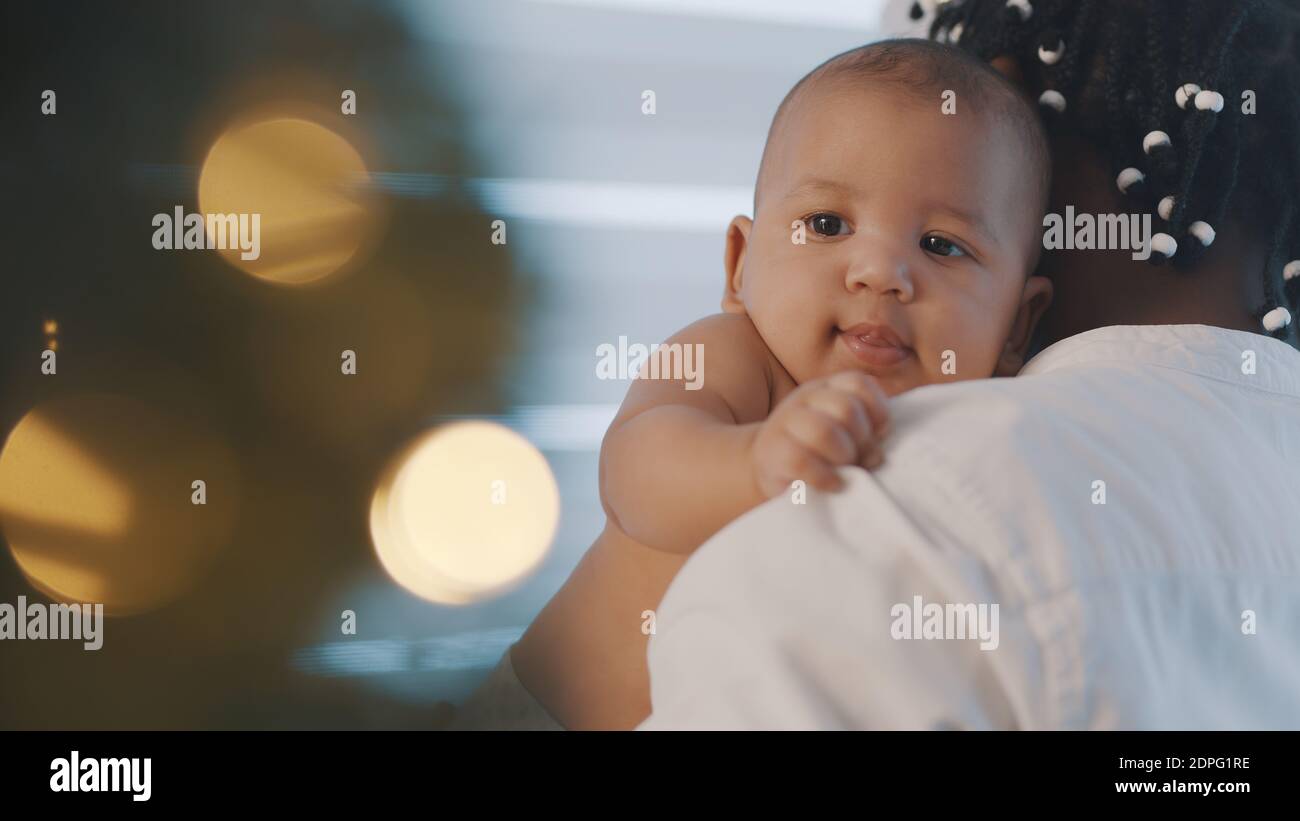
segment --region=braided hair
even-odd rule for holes
[[[1035,88],[1049,132],[1067,126],[1095,144],[1113,162],[1118,190],[1147,210],[1156,210],[1162,231],[1153,237],[1151,261],[1184,270],[1195,267],[1228,212],[1270,244],[1264,279],[1264,303],[1255,312],[1265,332],[1285,341],[1300,316],[1300,41],[1300,0],[940,0],[929,30],[932,39],[952,43],[987,61],[1002,54],[1017,58]]]

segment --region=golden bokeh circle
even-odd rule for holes
[[[237,245],[215,251],[234,266],[261,279],[283,285],[300,285],[318,281],[346,265],[367,239],[374,220],[374,208],[368,196],[368,173],[360,154],[345,139],[319,123],[287,116],[233,127],[216,139],[204,160],[198,184],[198,202],[201,214],[243,214],[260,216],[259,256],[251,260]]]
[[[419,438],[396,458],[381,479],[372,499],[370,518],[373,543],[382,565],[394,580],[423,598],[445,604],[466,604],[503,591],[524,578],[542,562],[554,538],[559,516],[559,489],[544,456],[522,436],[499,424],[483,421],[465,421],[439,427]]]
[[[109,394],[85,394],[52,399],[27,412],[10,433],[0,451],[0,524],[16,563],[32,586],[57,602],[102,603],[109,614],[120,615],[149,611],[177,598],[195,582],[232,528],[236,504],[237,470],[233,454],[214,435],[196,425],[133,399]],[[193,505],[195,480],[204,481],[204,505]]]

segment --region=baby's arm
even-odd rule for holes
[[[766,347],[747,316],[721,313],[698,321],[670,337],[658,351],[660,376],[672,376],[667,345],[699,345],[696,365],[702,377],[698,390],[687,390],[688,379],[635,379],[620,409],[603,440],[600,457],[601,500],[609,518],[633,540],[657,549],[685,553],[700,544],[730,520],[764,500],[750,470],[749,449],[761,420],[766,419],[773,380]]]
[[[830,465],[851,464],[872,449],[885,420],[885,396],[867,375],[848,373],[804,384],[783,400],[778,413],[769,418],[775,380],[789,381],[747,317],[725,313],[700,320],[670,338],[658,352],[660,376],[672,376],[667,345],[702,345],[702,383],[698,390],[687,390],[688,379],[637,379],[605,437],[600,456],[601,497],[607,515],[630,539],[669,552],[688,553],[727,523],[780,491],[794,478],[805,478],[813,486],[834,487],[838,481]]]

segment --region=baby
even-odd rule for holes
[[[727,229],[722,313],[698,320],[666,343],[701,344],[708,355],[702,388],[689,391],[681,379],[637,379],[604,439],[600,456],[600,486],[607,526],[564,585],[502,662],[541,709],[537,715],[571,729],[633,728],[650,713],[646,650],[654,609],[691,551],[732,520],[777,494],[788,494],[796,479],[826,491],[840,487],[837,466],[878,466],[888,425],[887,397],[925,384],[1017,374],[1052,289],[1044,278],[1031,275],[1037,263],[1050,172],[1045,135],[1031,104],[987,65],[948,47],[920,40],[893,40],[862,47],[831,59],[797,83],[775,114],[757,178],[753,219],[737,216]],[[672,375],[666,361],[657,373]]]

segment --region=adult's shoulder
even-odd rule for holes
[[[896,398],[890,407],[894,424],[885,448],[886,464],[872,474],[872,480],[915,521],[947,530],[946,522],[960,520],[969,533],[979,524],[987,528],[986,538],[1009,539],[1036,524],[1027,519],[1061,514],[1063,505],[1087,505],[1094,481],[1111,475],[1114,460],[1123,457],[1122,437],[1127,434],[1123,403],[1116,403],[1116,381],[1129,378],[1123,374],[1046,374],[1024,377],[978,380],[922,387]]]
[[[905,448],[909,446],[937,447],[954,456],[975,456],[994,451],[1007,452],[1033,448],[1063,436],[1088,414],[1088,391],[1081,386],[1059,380],[1050,374],[1036,377],[984,379],[926,386],[896,397],[891,404],[895,435],[889,445]]]

